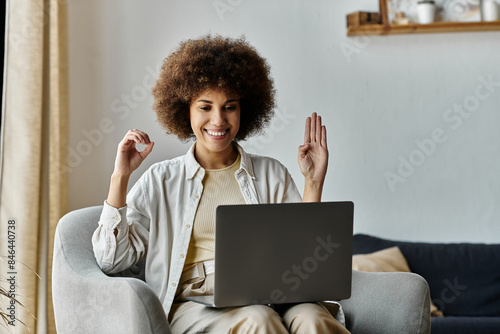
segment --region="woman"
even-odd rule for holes
[[[142,176],[127,195],[126,192],[130,176],[151,152],[154,144],[146,133],[136,129],[130,130],[119,144],[108,196],[99,223],[92,240],[97,261],[104,272],[115,273],[126,269],[141,259],[146,259],[146,280],[161,300],[173,333],[348,333],[322,303],[308,303],[272,308],[266,305],[255,305],[233,308],[213,309],[185,300],[189,295],[213,294],[214,224],[216,206],[223,204],[301,202],[320,202],[328,160],[325,128],[316,114],[306,120],[304,144],[299,147],[298,161],[305,180],[304,194],[302,199],[287,169],[274,159],[248,154],[236,143],[262,130],[272,117],[275,92],[267,63],[245,40],[206,36],[200,39],[183,42],[165,61],[153,90],[158,121],[168,132],[176,135],[182,140],[196,138],[195,142],[186,155],[154,164]],[[146,144],[143,152],[136,151],[136,144]]]

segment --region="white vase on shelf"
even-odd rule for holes
[[[499,16],[499,12],[498,3],[494,0],[483,0],[482,7],[483,21],[496,21],[500,19]]]
[[[425,0],[421,1],[418,1],[417,8],[418,16],[418,20],[420,24],[426,24],[433,23],[435,20],[436,8],[435,2],[431,0]]]

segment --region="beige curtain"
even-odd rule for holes
[[[53,239],[57,222],[67,211],[67,172],[65,168],[67,159],[68,115],[67,40],[67,11],[66,0],[8,0],[6,6],[6,45],[0,152],[0,256],[14,255],[13,262],[0,262],[1,284],[14,292],[25,308],[17,306],[13,312],[6,312],[9,305],[9,299],[1,298],[1,311],[16,316],[14,333],[56,333],[55,328],[51,296],[51,274]],[[11,279],[9,283],[5,284],[5,279]],[[13,277],[15,286],[10,285]],[[39,279],[33,272],[40,274]],[[6,329],[0,326],[0,332]]]

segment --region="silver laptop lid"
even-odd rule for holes
[[[351,296],[353,216],[354,206],[352,202],[323,202],[321,203],[295,203],[219,206],[216,211],[214,304],[218,307],[257,304],[273,304],[345,299]]]

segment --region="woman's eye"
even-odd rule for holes
[[[236,108],[236,106],[226,106],[226,110],[235,110]]]
[[[208,106],[200,106],[200,109],[206,111],[210,110],[210,107]]]

